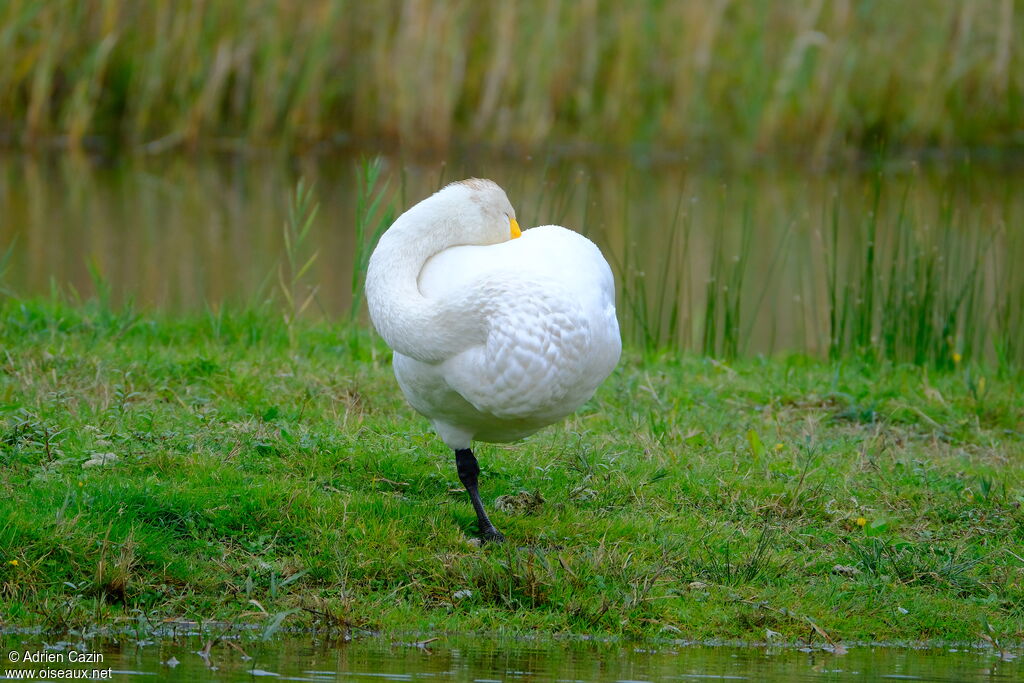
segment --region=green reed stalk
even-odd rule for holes
[[[744,291],[744,280],[753,239],[752,207],[749,199],[744,206],[741,228],[739,252],[730,265],[728,286],[725,292],[726,307],[723,325],[723,356],[732,359],[739,355],[741,347],[740,331],[741,325],[742,302]]]
[[[869,351],[873,344],[872,336],[874,329],[874,303],[876,268],[876,255],[882,182],[882,174],[880,170],[873,175],[871,211],[867,219],[865,241],[863,245],[863,263],[858,286],[858,297],[855,310],[854,344],[859,352]]]
[[[14,293],[5,283],[5,277],[10,265],[16,242],[15,238],[0,254],[0,297],[7,297],[14,298]]]
[[[909,182],[904,189],[896,225],[896,234],[891,243],[893,252],[890,258],[890,265],[880,325],[879,337],[884,357],[895,357],[899,343],[899,335],[906,329],[907,298],[911,294],[898,286],[902,276],[906,273],[902,259],[908,252],[911,232],[906,221],[907,202],[911,186]]]
[[[724,269],[723,258],[722,230],[718,230],[715,237],[712,255],[710,261],[710,273],[706,288],[703,328],[702,353],[713,356],[717,355],[718,345],[718,328],[719,308],[721,301],[721,284]]]
[[[785,263],[787,259],[788,250],[791,244],[792,224],[787,225],[775,249],[767,271],[761,281],[753,309],[755,313],[747,322],[741,338],[748,344],[753,334],[753,328],[757,318],[757,313],[763,310],[766,298],[769,291],[769,285],[775,278],[777,273]],[[744,258],[747,258],[754,245],[754,237],[751,217],[745,215]],[[775,330],[773,325],[771,346],[774,346],[774,338]],[[804,319],[805,328],[807,323]]]
[[[702,352],[708,355],[719,355],[732,359],[740,353],[743,289],[753,235],[753,228],[750,202],[745,203],[740,225],[738,251],[735,256],[727,261],[726,255],[726,243],[728,231],[725,221],[726,198],[723,192],[718,210],[719,220],[715,233],[710,261],[710,274],[705,293],[705,301],[702,342]],[[760,281],[759,286],[767,284]]]
[[[1024,270],[1015,266],[1010,257],[994,258],[993,277],[998,296],[992,314],[993,323],[992,348],[1001,373],[1008,374],[1014,369],[1024,367],[1024,290]],[[1024,237],[1018,231],[1004,237],[1008,242],[1004,254],[1018,254],[1024,245]],[[1005,225],[1002,232],[1006,232]]]
[[[643,252],[634,248],[634,236],[630,219],[630,198],[629,190],[631,183],[630,176],[627,172],[623,185],[623,195],[626,199],[622,203],[622,225],[626,227],[622,260],[613,252],[606,253],[614,272],[619,274],[619,296],[621,304],[620,309],[630,316],[626,334],[645,349],[657,348],[657,341],[652,334],[650,317],[646,308],[648,299],[645,274],[643,270],[643,264],[637,260]],[[586,211],[583,218],[586,222]]]
[[[362,160],[356,168],[357,180],[354,250],[355,255],[351,285],[351,293],[352,299],[349,314],[349,322],[355,322],[361,313],[365,288],[365,278],[370,257],[381,236],[394,221],[396,217],[396,210],[388,198],[389,179],[382,178],[383,164],[382,158],[376,157],[369,160]]]
[[[993,338],[993,349],[1000,372],[1007,375],[1015,368],[1024,367],[1024,335],[1020,334],[1024,327],[1024,280],[1018,271],[1015,276],[1016,283],[1010,278],[1001,280],[1008,285],[1001,293],[1001,301],[997,303],[994,313],[995,331]]]
[[[840,309],[838,271],[839,210],[840,203],[837,195],[832,205],[830,227],[831,242],[826,236],[823,240],[826,265],[826,279],[829,328],[828,327],[829,340],[828,355],[830,360],[838,360],[843,347],[845,333],[843,322],[840,318]]]
[[[676,257],[676,247],[679,229],[680,214],[685,194],[681,187],[669,231],[669,240],[662,254],[662,262],[658,277],[658,295],[654,316],[657,325],[655,334],[659,345],[664,345],[678,339],[678,330],[682,273]],[[666,314],[669,319],[665,321]]]
[[[318,250],[308,254],[307,242],[318,212],[319,205],[315,200],[312,187],[306,185],[305,180],[300,178],[292,195],[289,199],[288,214],[283,229],[285,251],[284,258],[278,268],[278,278],[280,290],[285,300],[286,308],[284,316],[291,348],[295,348],[297,344],[297,320],[314,300],[320,285],[307,285],[303,291],[304,279],[317,259]]]

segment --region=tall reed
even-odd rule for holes
[[[13,240],[0,254],[0,297],[10,297],[14,295],[5,284],[5,277],[10,264],[15,245]]]
[[[887,2],[799,0],[682,2],[583,0],[565,3],[530,0],[514,3],[317,0],[295,3],[272,0],[156,0],[142,3],[125,0],[9,0],[0,5],[0,137],[32,147],[58,137],[72,146],[90,146],[100,135],[149,152],[205,144],[280,144],[303,148],[320,142],[389,141],[420,150],[440,150],[456,141],[535,148],[556,141],[573,148],[629,148],[635,145],[719,155],[804,154],[815,156],[866,149],[880,137],[892,146],[933,147],[991,146],[1018,142],[1024,95],[1024,6],[1009,0]]]
[[[355,257],[353,266],[351,288],[351,304],[349,314],[350,322],[355,322],[362,310],[366,274],[370,257],[375,246],[386,229],[394,222],[396,215],[395,207],[389,200],[388,190],[389,180],[382,177],[383,161],[379,156],[372,159],[360,161],[357,167],[357,185],[355,219],[354,251]]]
[[[314,199],[313,189],[300,178],[289,201],[287,218],[283,227],[284,253],[278,268],[278,279],[285,306],[284,316],[291,348],[297,347],[296,324],[298,319],[313,302],[319,285],[308,283],[306,277],[318,257],[319,251],[309,251],[310,234],[320,206]]]
[[[872,207],[859,232],[854,230],[854,243],[859,247],[851,252],[845,283],[837,286],[835,266],[842,258],[835,224],[828,258],[832,271],[829,280],[830,353],[834,358],[854,353],[889,360],[951,368],[958,358],[978,357],[999,349],[1011,337],[1018,335],[1024,328],[1014,331],[993,325],[992,319],[1004,306],[1005,297],[1015,298],[1012,282],[996,280],[986,285],[982,277],[989,266],[1002,260],[1001,255],[993,253],[993,237],[967,225],[954,212],[948,194],[943,205],[939,224],[932,226],[918,222],[907,204],[908,187],[900,194],[899,207],[888,225],[883,225],[880,203],[881,187],[886,180],[878,173],[873,184]]]
[[[751,205],[747,203],[743,208],[739,236],[740,242],[736,255],[727,255],[724,241],[728,232],[724,225],[715,231],[713,253],[711,259],[711,274],[706,287],[702,352],[709,355],[720,355],[731,359],[739,355],[742,342],[741,337],[742,329],[744,284],[752,243]],[[719,214],[724,216],[724,210]]]

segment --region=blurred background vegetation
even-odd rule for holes
[[[0,286],[30,297],[67,285],[73,292],[99,294],[106,280],[114,300],[183,311],[260,298],[267,271],[277,275],[282,252],[296,266],[280,227],[289,220],[285,199],[301,176],[313,183],[322,209],[308,232],[308,251],[324,255],[304,271],[308,293],[295,280],[283,293],[291,311],[358,318],[361,262],[393,213],[457,177],[489,176],[506,188],[525,225],[560,222],[593,238],[607,254],[619,282],[620,315],[627,339],[646,349],[678,348],[727,357],[798,349],[839,359],[853,353],[953,368],[957,359],[985,358],[1005,367],[1024,365],[1024,239],[1024,2],[1017,0],[636,0],[377,1],[329,0],[0,0],[0,150],[0,187]],[[359,169],[361,157],[380,157],[377,187]]]
[[[922,149],[951,152],[1024,146],[1024,8],[1013,0],[921,1],[835,0],[644,2],[527,0],[499,2],[403,0],[359,1],[185,0],[3,0],[0,9],[0,141],[7,146],[123,147],[154,152],[180,147],[275,146],[297,151],[370,145],[437,154],[463,144],[521,151],[540,149],[586,154],[639,150],[681,159],[694,156],[751,159],[770,154],[816,160],[856,157],[883,141],[889,150]]]

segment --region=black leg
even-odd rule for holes
[[[486,542],[501,542],[505,540],[503,535],[497,530],[489,519],[485,511],[478,492],[478,483],[479,465],[471,449],[456,449],[456,463],[459,477],[469,494],[478,519],[478,525],[482,539]]]

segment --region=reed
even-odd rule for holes
[[[351,302],[349,314],[350,322],[355,322],[362,312],[366,274],[370,257],[381,236],[394,221],[397,213],[393,203],[389,201],[388,189],[389,181],[381,176],[383,168],[383,161],[379,156],[372,159],[360,161],[357,167],[357,185],[354,248],[355,257],[351,285]]]
[[[1005,369],[1024,363],[1024,296],[1024,275],[1019,268],[1014,268],[1012,263],[1004,261],[995,273],[993,278],[1001,290],[1001,296],[993,311],[996,332],[993,336],[994,351],[1000,368]]]
[[[874,184],[872,207],[859,231],[851,231],[859,247],[849,254],[847,279],[837,292],[835,265],[841,261],[837,237],[839,227],[834,225],[829,262],[833,270],[829,279],[830,354],[834,357],[855,354],[886,360],[952,368],[960,359],[993,356],[1002,364],[1023,362],[1024,357],[1012,355],[1013,341],[1024,328],[1013,329],[1011,320],[1002,326],[992,323],[1010,302],[1019,300],[1019,285],[1009,278],[1002,264],[1006,255],[994,253],[995,236],[977,228],[971,229],[962,216],[955,215],[948,196],[938,224],[931,227],[917,220],[907,205],[907,190],[903,192],[889,225],[882,225],[880,199],[883,177],[879,174]],[[984,279],[985,272],[995,264],[1001,277]]]
[[[941,207],[915,206],[910,199],[915,177],[901,178],[879,169],[867,185],[865,201],[845,207],[838,193],[823,201],[820,219],[766,216],[748,188],[720,190],[717,209],[698,214],[713,225],[695,245],[687,226],[700,217],[685,210],[655,243],[637,247],[630,232],[620,248],[609,244],[608,254],[620,285],[620,311],[627,340],[649,350],[691,350],[729,360],[748,352],[755,327],[760,330],[760,349],[774,349],[780,318],[791,330],[781,349],[820,353],[834,360],[857,358],[872,362],[903,362],[946,369],[970,360],[993,362],[1004,370],[1024,366],[1024,312],[1024,278],[1012,267],[1021,245],[1014,229],[1013,205],[973,207],[969,197],[959,197],[958,184],[970,185],[969,177],[954,174],[940,194]],[[628,231],[636,221],[627,208],[621,221]],[[779,220],[786,228],[765,229],[764,223]],[[806,241],[805,253],[797,250],[800,240],[815,235],[819,239]]]
[[[875,171],[866,177],[785,175],[774,172],[726,186],[719,177],[677,168],[582,171],[577,164],[538,171],[537,167],[475,164],[506,187],[524,226],[554,222],[581,231],[599,244],[615,271],[620,324],[627,344],[655,357],[666,351],[695,351],[721,358],[795,351],[839,361],[859,359],[946,368],[981,360],[1009,372],[1024,365],[1024,272],[1014,266],[1024,254],[1024,236],[1019,232],[1024,208],[1014,180],[983,171]],[[471,168],[447,167],[443,176],[433,169],[381,161],[302,168],[319,189],[320,217],[305,240],[282,238],[281,223],[303,228],[300,217],[289,221],[283,188],[295,185],[294,173],[272,165],[222,173],[180,157],[152,161],[108,187],[76,163],[48,170],[32,155],[26,164],[9,166],[0,189],[9,221],[0,224],[0,254],[9,253],[5,286],[23,296],[46,295],[51,277],[62,287],[105,296],[117,305],[133,294],[141,307],[190,312],[227,303],[250,309],[267,300],[261,280],[273,287],[280,313],[300,307],[314,287],[320,287],[312,305],[330,318],[351,323],[360,319],[365,264],[378,235],[400,211],[450,178],[471,174]],[[93,261],[109,281],[92,279],[83,264]],[[178,189],[172,194],[152,180],[163,173]],[[124,239],[124,225],[138,226],[139,239]],[[321,258],[293,280],[316,251]]]
[[[279,289],[284,299],[284,317],[291,348],[297,346],[296,323],[298,319],[314,301],[319,286],[307,282],[307,275],[318,257],[319,251],[310,252],[309,243],[310,233],[315,223],[320,204],[315,201],[313,189],[301,177],[289,201],[287,219],[283,226],[284,253],[278,268]]]
[[[724,224],[715,231],[714,244],[711,260],[711,276],[707,282],[705,301],[702,352],[708,355],[717,355],[729,358],[737,357],[745,340],[741,340],[744,290],[744,281],[747,274],[750,252],[753,244],[752,235],[751,207],[748,202],[744,207],[739,228],[739,244],[734,255],[726,255],[726,237],[730,232]],[[720,209],[720,217],[725,215],[724,209]]]
[[[685,185],[675,191],[670,225],[659,227],[652,241],[650,215],[638,215],[645,204],[666,202],[648,190],[637,191],[633,174],[627,170],[616,193],[623,198],[611,220],[625,231],[619,245],[609,235],[590,234],[601,244],[616,276],[620,319],[626,341],[650,354],[670,350],[696,351],[709,356],[732,360],[749,352],[755,327],[769,321],[774,349],[775,319],[789,309],[789,324],[802,327],[804,340],[781,346],[779,350],[821,353],[834,361],[855,358],[870,362],[898,362],[947,369],[971,360],[991,362],[1006,370],[1024,367],[1024,312],[1024,277],[1010,266],[1021,248],[1010,228],[1014,210],[1009,202],[977,211],[957,187],[970,185],[970,175],[953,175],[939,193],[941,207],[918,207],[910,200],[916,176],[898,177],[879,166],[864,187],[865,199],[856,206],[842,206],[839,193],[823,201],[821,221],[783,216],[785,228],[764,229],[764,222],[781,220],[764,214],[765,199],[748,183],[718,188],[712,226],[697,238],[692,227],[696,219]],[[360,288],[368,254],[397,211],[376,162],[363,162],[358,170],[357,214],[381,219],[357,218],[352,321],[361,309]],[[598,221],[590,214],[594,189],[571,173],[543,171],[539,188],[516,187],[515,195],[532,198],[522,212],[527,221],[535,215],[586,229]],[[794,254],[799,238],[821,233],[817,248]],[[1001,223],[989,226],[990,214]]]
[[[557,141],[563,149],[630,149],[636,146],[718,156],[807,155],[814,157],[865,150],[882,138],[893,148],[1018,145],[1024,93],[1024,8],[1010,0],[925,0],[913,3],[814,0],[686,3],[584,1],[554,4],[540,0],[506,3],[316,0],[296,4],[273,0],[202,2],[107,0],[8,0],[0,8],[0,136],[30,148],[60,138],[73,147],[87,147],[104,137],[146,152],[214,144],[281,145],[303,149],[323,142],[368,144],[384,141],[419,150],[442,150],[454,142],[543,148]]]
[[[6,246],[0,254],[0,297],[7,297],[14,295],[5,283],[5,277],[11,261],[11,257],[14,251],[15,245],[13,239],[10,244]]]

